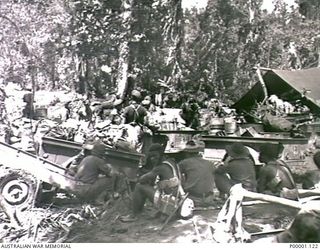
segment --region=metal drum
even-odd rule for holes
[[[237,129],[237,125],[236,120],[235,120],[232,118],[225,118],[224,121],[224,127],[225,131],[227,134],[231,134],[235,133]]]

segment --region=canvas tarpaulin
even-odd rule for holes
[[[311,68],[311,69],[288,71],[290,70],[269,70],[263,75],[263,79],[267,88],[268,96],[272,95],[276,95],[283,100],[291,102],[298,100],[301,100],[303,104],[307,105],[313,113],[320,113],[320,68]],[[261,83],[257,82],[242,98],[232,105],[232,107],[238,110],[249,110],[257,103],[262,102],[265,96]]]

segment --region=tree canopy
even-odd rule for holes
[[[125,96],[134,88],[138,87],[155,92],[159,86],[159,82],[164,83],[174,90],[184,92],[205,91],[210,97],[218,97],[227,102],[235,100],[249,88],[257,79],[253,68],[258,65],[278,69],[300,69],[320,66],[319,53],[320,49],[319,0],[299,0],[297,9],[288,8],[281,0],[274,0],[275,8],[271,13],[261,10],[262,0],[209,0],[206,9],[182,9],[181,0],[80,0],[50,0],[46,1],[34,0],[3,0],[0,5],[1,46],[0,75],[3,83],[14,82],[20,84],[22,88],[44,88],[73,90],[82,93],[90,93],[100,97],[111,92],[117,92]]]

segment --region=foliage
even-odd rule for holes
[[[260,58],[260,49],[258,45],[261,34],[261,21],[259,15],[259,9],[261,1],[255,1],[255,5],[249,6],[246,1],[234,1],[210,0],[205,12],[198,15],[199,17],[199,27],[200,31],[196,37],[188,40],[188,49],[186,56],[191,55],[195,55],[194,60],[189,59],[186,63],[187,74],[190,74],[189,80],[198,84],[198,89],[202,84],[204,89],[213,89],[210,93],[214,96],[216,92],[226,101],[231,99],[231,92],[233,96],[239,95],[239,92],[252,77],[252,68]],[[253,21],[250,18],[250,11],[253,7],[256,15]],[[193,48],[195,48],[195,52],[192,52]]]
[[[183,92],[205,92],[211,97],[218,97],[227,102],[231,102],[239,97],[257,80],[254,67],[258,65],[278,69],[299,69],[319,66],[320,37],[319,18],[319,0],[298,0],[299,8],[291,10],[280,0],[274,0],[275,10],[271,13],[261,11],[262,0],[209,0],[207,8],[203,10],[193,9],[182,11],[181,0],[107,0],[50,0],[46,1],[34,0],[1,0],[0,23],[1,28],[0,73],[5,83],[12,81],[29,88],[34,84],[39,88],[60,88],[75,89],[80,92],[91,92],[99,97],[116,90],[121,79],[128,83],[128,90],[138,87],[154,92],[159,87],[158,82],[164,82],[173,88]],[[130,9],[124,8],[130,2]],[[130,13],[130,18],[123,18]]]
[[[298,69],[318,66],[319,60],[319,43],[320,27],[316,20],[305,18],[296,10],[291,10],[280,0],[274,1],[276,7],[272,13],[262,12],[260,7],[263,1],[209,0],[207,9],[202,14],[195,11],[186,13],[186,28],[188,32],[186,40],[185,53],[186,58],[184,76],[189,86],[193,86],[193,92],[201,88],[211,91],[212,96],[220,96],[226,103],[238,99],[258,79],[253,68],[258,65],[275,69]]]
[[[67,34],[68,36],[67,24],[70,17],[65,13],[62,1],[58,0],[47,1],[44,5],[43,1],[21,0],[10,1],[9,0],[1,2],[0,23],[2,32],[1,37],[1,65],[0,69],[1,75],[5,82],[16,82],[25,87],[31,88],[31,83],[33,78],[38,88],[47,87],[55,88],[62,85],[67,85],[72,80],[74,71],[68,51],[64,50],[62,41]]]
[[[73,1],[73,8],[69,8],[74,12],[72,21],[73,25],[72,28],[76,46],[73,50],[83,59],[85,59],[87,64],[94,64],[90,70],[93,79],[86,78],[87,82],[99,82],[100,87],[104,85],[112,89],[116,87],[119,70],[119,61],[121,46],[124,42],[129,42],[130,57],[129,74],[135,80],[133,84],[144,88],[151,89],[155,87],[157,81],[164,78],[168,79],[172,74],[175,61],[170,57],[172,53],[170,49],[172,34],[176,33],[176,24],[174,18],[181,2],[182,1],[133,1],[132,14],[130,21],[130,31],[126,30],[119,17],[125,13],[120,1],[97,1],[86,0],[84,1]],[[102,65],[107,65],[111,70],[109,77],[99,69]],[[83,75],[90,75],[88,71]]]

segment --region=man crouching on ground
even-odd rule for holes
[[[150,200],[158,211],[164,214],[170,215],[174,213],[179,203],[183,198],[184,193],[181,189],[180,178],[179,179],[176,163],[172,160],[163,160],[163,147],[159,144],[153,144],[150,148],[148,155],[148,161],[153,164],[153,169],[149,172],[139,177],[133,193],[133,208],[132,214],[119,218],[124,222],[128,222],[137,220],[137,217],[143,210],[146,200]],[[193,204],[191,200],[192,205],[185,202],[183,209],[181,211],[185,212],[185,208],[190,206],[190,209],[186,209],[186,213],[181,215],[185,217],[189,216],[191,213],[193,208]],[[157,176],[159,179],[155,187],[148,184],[150,180],[156,180]]]
[[[200,144],[200,142],[193,140],[189,140],[182,151],[184,159],[178,163],[183,178],[182,184],[184,191],[189,193],[189,197],[193,200],[196,206],[203,206],[214,205],[214,199],[213,190],[215,189],[214,174],[215,168],[214,164],[209,161],[202,158],[200,152],[204,150],[204,145]]]
[[[84,202],[97,202],[104,203],[104,198],[107,192],[112,191],[113,187],[114,179],[113,177],[114,173],[110,164],[107,164],[104,158],[106,147],[106,145],[99,141],[97,141],[86,145],[87,152],[89,152],[80,162],[77,168],[76,172],[74,176],[78,184],[75,189],[74,192],[79,199]]]

